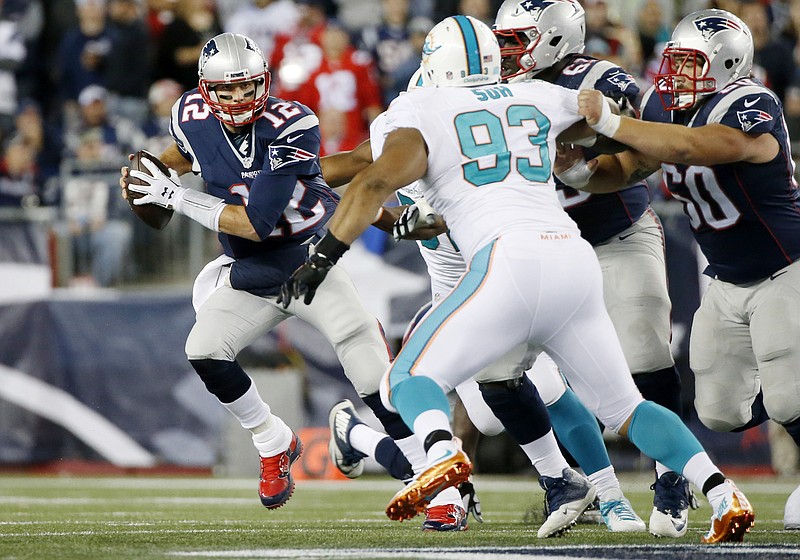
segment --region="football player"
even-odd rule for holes
[[[120,183],[125,197],[128,190],[145,194],[135,204],[157,204],[185,215],[218,233],[224,254],[204,267],[195,281],[192,300],[198,315],[184,347],[189,360],[209,391],[250,431],[261,460],[259,496],[265,508],[279,508],[290,498],[294,485],[290,470],[303,448],[295,432],[273,413],[237,360],[238,352],[293,314],[313,325],[331,342],[352,385],[404,452],[422,454],[423,450],[399,416],[386,410],[378,393],[379,380],[388,367],[391,356],[378,321],[365,310],[346,272],[335,266],[330,279],[310,305],[294,303],[286,308],[276,302],[280,287],[305,260],[311,244],[319,238],[339,199],[322,178],[319,163],[320,135],[318,117],[302,104],[269,96],[270,76],[264,57],[253,41],[242,35],[223,33],[207,41],[199,58],[199,87],[183,94],[173,107],[170,128],[174,142],[159,158],[171,169],[169,177],[152,165],[150,174],[123,168]],[[182,187],[178,176],[189,171],[203,176],[208,193]],[[396,474],[400,479],[412,476],[410,471]],[[390,458],[386,463],[410,465]],[[461,503],[456,490],[454,502]],[[139,179],[134,185],[128,177]]]
[[[712,280],[694,317],[690,337],[690,365],[696,380],[695,406],[701,421],[715,431],[743,431],[772,417],[800,444],[800,348],[795,344],[800,334],[800,262],[800,199],[782,106],[776,95],[751,75],[754,46],[749,29],[739,18],[723,10],[710,9],[692,13],[679,22],[665,48],[660,71],[642,101],[642,121],[608,114],[598,93],[586,90],[579,93],[580,111],[598,132],[631,146],[632,150],[590,161],[568,159],[561,165],[575,185],[584,183],[591,192],[613,191],[661,168],[670,193],[684,205],[694,236],[709,264],[706,273]],[[784,522],[787,527],[800,528],[800,492],[795,491],[787,502]]]
[[[694,436],[674,413],[642,397],[633,381],[603,301],[601,270],[594,252],[559,203],[551,176],[557,141],[570,144],[587,138],[586,124],[577,113],[577,92],[544,82],[500,84],[500,49],[489,27],[472,18],[456,15],[437,24],[427,36],[422,59],[423,72],[433,87],[415,89],[395,100],[387,111],[387,132],[382,155],[354,178],[330,222],[330,229],[307,262],[294,272],[285,291],[296,299],[319,287],[340,256],[370,223],[384,200],[396,190],[419,179],[427,200],[444,218],[469,267],[454,290],[419,322],[382,381],[381,394],[386,407],[397,410],[427,451],[427,469],[393,497],[386,511],[391,519],[409,519],[422,510],[433,495],[468,478],[472,466],[453,438],[446,392],[522,344],[532,353],[546,351],[556,362],[577,395],[606,426],[629,439],[646,454],[679,472],[703,490],[718,515],[703,542],[741,540],[755,518],[746,497],[717,469]]]
[[[578,226],[583,237],[592,244],[602,268],[604,301],[618,336],[635,383],[644,397],[681,415],[681,381],[670,350],[671,330],[671,304],[667,285],[663,230],[659,219],[651,207],[648,186],[642,181],[613,194],[594,195],[571,188],[556,179],[560,203]],[[585,13],[578,1],[506,0],[499,9],[493,29],[501,46],[503,80],[512,83],[534,79],[542,80],[575,90],[594,89],[615,100],[632,116],[640,91],[633,77],[618,65],[583,54],[585,34]],[[656,536],[679,537],[684,535],[688,527],[688,511],[692,498],[686,478],[655,462],[654,505],[649,522],[649,531]],[[585,150],[590,159],[606,141],[606,148],[617,149],[601,137],[594,149]]]

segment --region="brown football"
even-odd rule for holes
[[[134,214],[147,225],[155,229],[160,230],[166,227],[173,215],[173,211],[155,204],[134,205],[133,201],[145,195],[127,189],[127,199]],[[147,167],[142,164],[142,159],[147,159],[154,163],[163,173],[169,176],[169,168],[165,165],[154,155],[144,150],[141,150],[135,153],[129,165],[130,170],[138,170],[150,176],[151,174]],[[140,180],[129,176],[128,182],[132,184],[142,184]]]

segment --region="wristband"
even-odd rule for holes
[[[590,170],[587,163],[584,159],[580,159],[568,169],[555,175],[563,183],[568,186],[579,189],[587,185],[594,171]]]
[[[177,196],[174,205],[174,210],[196,221],[205,227],[214,231],[219,232],[219,218],[226,204],[223,200],[212,195],[189,188],[177,187],[176,192]]]
[[[349,245],[340,241],[329,231],[314,247],[314,252],[323,256],[335,264],[350,247]]]
[[[619,128],[621,121],[621,117],[618,115],[613,113],[606,99],[604,98],[603,106],[598,123],[590,126],[598,133],[609,138],[613,138]]]

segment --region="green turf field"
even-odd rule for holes
[[[783,531],[782,520],[784,501],[797,482],[736,477],[756,509],[756,524],[745,543],[752,546],[709,547],[697,544],[709,525],[710,509],[706,503],[690,514],[691,529],[685,538],[667,541],[644,534],[609,534],[603,526],[579,525],[562,538],[542,540],[536,539],[543,493],[532,478],[475,476],[475,484],[482,502],[485,521],[482,525],[470,520],[468,532],[436,535],[420,531],[421,518],[401,523],[388,520],[382,512],[398,484],[381,477],[342,482],[300,481],[288,505],[268,512],[257,500],[254,480],[186,477],[166,478],[136,477],[4,477],[0,478],[0,559],[84,558],[143,559],[154,558],[391,558],[396,560],[434,558],[531,558],[539,554],[555,554],[560,558],[589,557],[620,558],[800,558],[800,531]],[[649,476],[622,476],[623,489],[646,522],[652,505]]]

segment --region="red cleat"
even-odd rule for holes
[[[292,433],[292,437],[289,447],[284,451],[274,456],[260,458],[261,469],[260,473],[259,492],[260,499],[265,508],[272,509],[279,508],[287,502],[294,490],[294,483],[290,471],[292,465],[302,453],[302,443],[296,434]]]

